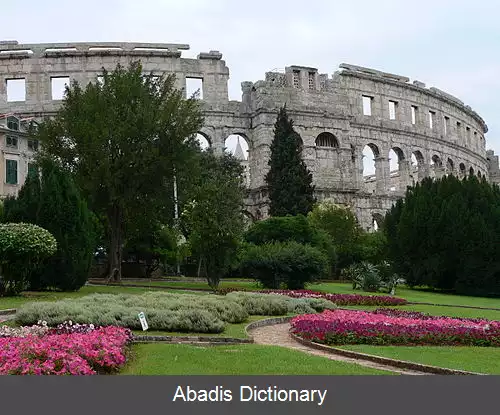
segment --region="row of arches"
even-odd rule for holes
[[[247,140],[241,135],[235,134],[231,134],[225,139],[224,144],[224,150],[243,160],[248,160],[249,156],[249,146]],[[200,133],[196,134],[196,139],[200,145],[201,149],[205,150],[211,147],[211,144],[207,137]]]

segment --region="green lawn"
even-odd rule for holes
[[[500,348],[486,347],[450,347],[428,346],[411,347],[401,346],[382,346],[360,345],[353,345],[351,346],[342,346],[343,349],[374,355],[442,367],[488,374],[500,374]]]
[[[367,368],[357,365],[329,360],[322,357],[308,355],[302,352],[296,351],[274,346],[249,345],[205,347],[186,345],[160,344],[138,344],[133,346],[132,353],[132,359],[122,371],[123,375],[388,375],[394,373]]]
[[[122,281],[122,285],[142,285],[150,287],[161,287],[181,289],[203,289],[209,291],[211,290],[207,283],[203,281],[188,281],[184,282],[174,281],[153,281],[144,279],[143,281],[137,280],[126,280]],[[254,281],[222,281],[219,286],[219,288],[233,288],[251,290],[258,290],[259,288],[258,284]]]
[[[226,329],[221,333],[191,333],[171,332],[153,331],[149,331],[134,330],[133,333],[138,335],[163,336],[193,336],[216,337],[229,337],[233,338],[244,339],[248,338],[248,337],[245,331],[245,327],[252,322],[269,318],[276,318],[276,316],[249,316],[248,321],[243,323],[233,324],[227,324]]]
[[[474,297],[460,296],[435,292],[431,292],[420,290],[414,290],[404,287],[397,287],[395,296],[403,298],[410,302],[418,302],[448,305],[464,305],[477,307],[494,308],[500,309],[500,298],[492,298]],[[351,284],[341,283],[322,283],[309,286],[312,290],[330,293],[355,293],[363,295],[374,295],[374,293],[367,293],[360,291],[354,291]],[[388,295],[383,293],[375,295]]]

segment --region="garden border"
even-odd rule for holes
[[[488,374],[464,371],[455,369],[444,368],[412,362],[399,360],[361,353],[329,346],[306,340],[294,334],[290,330],[289,334],[293,339],[302,345],[326,352],[360,360],[364,360],[389,366],[402,369],[408,369],[438,375],[478,375],[487,376]]]
[[[283,316],[279,317],[271,318],[266,319],[258,320],[248,324],[244,330],[246,335],[251,339],[252,343],[254,342],[254,338],[250,333],[251,330],[261,327],[274,325],[286,323],[290,322],[295,316]]]
[[[15,315],[17,311],[17,309],[2,309],[4,310],[0,310],[0,316],[11,315]]]
[[[165,336],[133,335],[132,342],[133,344],[146,343],[164,343],[173,344],[214,345],[227,345],[250,344],[254,343],[252,339],[242,339],[226,337],[193,336]]]

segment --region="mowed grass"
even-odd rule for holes
[[[17,308],[24,304],[35,301],[55,301],[70,298],[79,298],[87,295],[99,293],[120,294],[141,294],[152,290],[147,288],[129,287],[123,286],[119,287],[115,286],[84,286],[79,291],[73,292],[23,292],[21,295],[12,297],[0,297],[0,310],[15,308]],[[170,292],[183,293],[178,290],[165,290]],[[190,294],[197,294],[194,292],[190,292]],[[204,295],[204,293],[200,293],[200,295]]]
[[[381,371],[348,363],[335,361],[276,346],[249,345],[204,347],[187,345],[157,344],[137,344],[132,347],[132,359],[120,374],[127,375],[392,375],[392,372]]]
[[[191,289],[211,291],[211,289],[205,281],[188,281],[184,282],[178,281],[160,281],[142,280],[144,281],[136,280],[122,280],[122,286],[131,285],[140,285],[150,287],[184,289]],[[232,288],[250,290],[258,290],[261,288],[256,281],[226,281],[222,280],[219,286],[220,289],[228,288]]]
[[[382,346],[360,345],[341,346],[341,348],[358,352],[401,360],[408,361],[451,369],[455,369],[479,373],[500,375],[500,348],[486,347],[451,347],[429,346],[408,347],[406,346]]]
[[[436,304],[447,305],[457,305],[500,309],[500,298],[493,298],[475,297],[461,296],[421,290],[410,289],[405,287],[397,287],[395,295],[397,297],[403,298],[410,302],[416,302]],[[388,295],[383,293],[367,293],[358,290],[354,291],[351,284],[345,283],[322,283],[311,285],[309,288],[313,290],[328,293],[339,293],[367,295]]]

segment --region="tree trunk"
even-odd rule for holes
[[[122,209],[116,204],[109,210],[108,215],[110,227],[110,236],[109,265],[109,272],[107,282],[121,282],[122,244]]]

